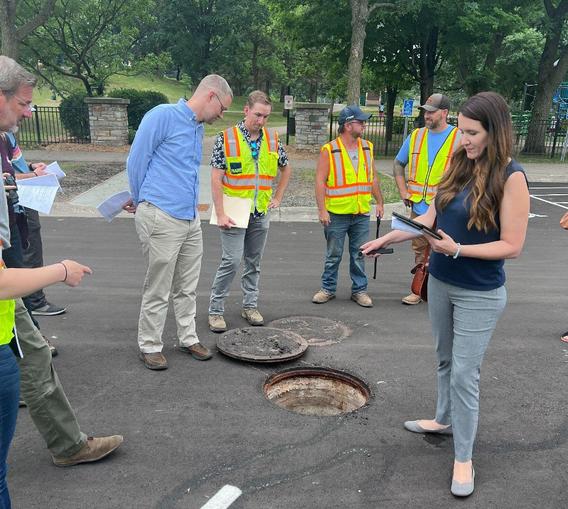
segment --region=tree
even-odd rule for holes
[[[568,17],[568,0],[560,0],[555,7],[553,0],[543,0],[545,10],[542,22],[541,29],[545,37],[545,43],[539,62],[536,95],[532,110],[532,116],[529,124],[526,143],[523,152],[545,154],[545,137],[548,118],[554,92],[568,72],[568,34],[566,28]]]
[[[348,64],[347,100],[349,104],[359,104],[362,66],[364,51],[364,46],[366,35],[366,26],[374,10],[381,8],[386,8],[390,9],[397,6],[392,3],[373,3],[369,6],[369,0],[350,0],[351,10],[351,46]]]
[[[139,26],[150,11],[149,0],[60,0],[52,16],[45,25],[37,30],[22,43],[25,48],[24,57],[29,67],[36,67],[36,71],[57,90],[58,88],[56,76],[60,75],[77,79],[82,83],[88,95],[102,95],[109,77],[120,72],[127,73],[132,71],[132,50],[140,36]]]
[[[18,59],[19,55],[19,45],[24,39],[47,21],[54,8],[56,0],[45,0],[38,6],[27,6],[27,11],[24,16],[21,16],[26,22],[20,22],[20,18],[18,15],[18,0],[0,0],[0,21],[1,43],[1,54],[8,56],[14,59]],[[37,10],[37,14],[30,19],[30,13]]]

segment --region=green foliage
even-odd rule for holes
[[[82,91],[74,93],[63,99],[60,105],[60,114],[61,120],[65,128],[69,131],[72,136],[79,138],[83,138],[88,135],[90,130],[89,125],[88,107],[85,103],[84,100],[87,96],[86,92]]]
[[[127,111],[128,111],[128,123],[129,129],[137,130],[143,117],[147,111],[160,104],[169,103],[168,98],[160,92],[152,91],[145,91],[133,89],[115,89],[109,93],[109,97],[121,98],[130,100]]]

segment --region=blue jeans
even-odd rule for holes
[[[216,273],[211,292],[209,310],[209,315],[224,315],[224,300],[229,293],[231,284],[242,261],[244,266],[241,279],[241,287],[243,294],[243,308],[257,308],[258,304],[259,286],[261,267],[261,262],[268,234],[270,221],[269,212],[259,217],[250,216],[249,224],[246,229],[240,228],[220,229],[222,249],[222,256],[221,263]]]
[[[0,348],[0,509],[9,509],[11,505],[9,493],[6,481],[7,467],[7,458],[10,445],[15,429],[18,411],[19,397],[19,368],[15,357],[9,345],[1,345]]]
[[[338,272],[340,263],[343,255],[345,236],[349,236],[350,275],[352,282],[351,294],[367,291],[367,277],[365,273],[364,257],[358,257],[359,247],[368,240],[370,219],[369,215],[357,214],[349,214],[341,215],[330,213],[331,223],[323,229],[327,244],[327,248],[321,288],[330,293],[335,293],[337,286]]]
[[[502,286],[494,290],[484,291],[469,290],[445,283],[430,275],[428,283],[428,309],[435,341],[438,363],[438,397],[436,415],[436,421],[441,424],[451,424],[453,429],[455,459],[460,462],[465,462],[471,459],[478,424],[480,367],[486,350],[498,320],[506,304],[506,288]]]

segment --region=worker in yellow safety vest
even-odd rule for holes
[[[349,238],[351,290],[351,299],[362,307],[372,307],[373,303],[367,291],[367,278],[364,265],[364,257],[359,256],[359,246],[368,240],[372,197],[376,204],[375,211],[377,217],[382,217],[384,210],[383,199],[374,166],[373,144],[362,137],[364,133],[367,121],[372,115],[363,112],[356,104],[343,108],[339,116],[339,136],[322,147],[317,165],[315,191],[320,224],[324,227],[324,234],[327,244],[324,268],[321,279],[321,289],[313,296],[312,302],[322,305],[335,297],[339,267],[342,257],[346,234]]]
[[[436,193],[438,185],[444,172],[449,166],[452,155],[459,146],[460,137],[458,129],[448,124],[447,119],[450,107],[450,101],[445,95],[437,93],[430,96],[424,105],[419,106],[424,110],[425,127],[414,130],[405,140],[394,161],[393,174],[401,197],[405,205],[411,208],[411,217],[414,218],[426,212]],[[412,240],[412,247],[415,254],[415,264],[424,263],[428,244],[424,236]],[[422,300],[420,296],[412,293],[402,299],[403,303],[409,305],[419,304]],[[405,176],[405,167],[408,167],[408,177]]]
[[[214,144],[211,160],[212,171],[211,184],[212,199],[221,236],[222,258],[213,282],[209,308],[209,328],[214,332],[222,332],[228,329],[224,317],[224,301],[243,258],[244,265],[241,281],[243,300],[241,316],[252,326],[264,325],[264,320],[258,309],[260,266],[268,233],[270,218],[270,210],[279,207],[289,180],[291,171],[287,155],[275,131],[270,131],[265,127],[272,109],[272,102],[265,93],[257,90],[249,95],[244,108],[244,119],[236,125],[219,134]],[[272,186],[279,171],[280,178],[273,194]],[[239,212],[239,207],[244,204],[246,210]]]

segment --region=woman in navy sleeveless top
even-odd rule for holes
[[[512,128],[510,112],[503,98],[494,92],[482,92],[468,99],[459,110],[458,126],[462,133],[461,144],[439,186],[436,198],[426,213],[416,220],[431,227],[435,224],[442,240],[426,236],[432,249],[428,290],[428,306],[438,358],[438,394],[435,418],[404,422],[406,430],[419,433],[453,434],[455,455],[451,492],[456,496],[468,496],[473,492],[475,472],[472,463],[472,454],[477,428],[479,408],[479,374],[484,354],[506,302],[504,260],[519,257],[525,240],[529,210],[529,196],[526,178],[522,168],[512,158]],[[414,234],[395,230],[378,239],[361,246],[363,253],[413,238]]]

